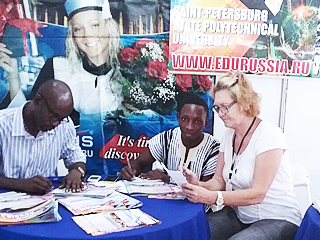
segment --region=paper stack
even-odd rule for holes
[[[43,196],[39,196],[29,195],[25,193],[10,192],[0,193],[0,225],[9,225],[28,224],[33,223],[56,222],[62,219],[58,213],[58,204],[55,200],[53,194],[48,194]]]

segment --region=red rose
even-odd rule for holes
[[[152,61],[148,62],[148,65],[144,70],[147,74],[148,79],[151,80],[155,80],[162,81],[167,78],[168,72],[168,67],[167,63],[156,60],[157,61]]]
[[[128,47],[123,49],[122,49],[120,53],[120,58],[123,63],[129,66],[131,65],[132,61],[139,58],[140,57],[140,53],[139,50],[132,48]]]
[[[209,78],[205,75],[196,75],[195,78],[196,83],[198,84],[200,89],[204,91],[209,90],[211,87],[212,83]]]
[[[169,60],[169,48],[168,43],[164,42],[162,43],[163,55],[167,61],[168,58]]]
[[[181,74],[177,74],[176,77],[176,84],[180,87],[183,92],[187,92],[187,88],[191,88],[192,86],[192,77],[191,75]]]
[[[134,48],[140,51],[140,49],[145,47],[147,43],[151,42],[155,42],[155,40],[144,38],[139,39],[141,40],[136,41],[135,46],[134,44]]]

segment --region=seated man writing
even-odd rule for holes
[[[0,189],[6,189],[31,193],[42,194],[50,191],[52,184],[47,177],[54,175],[59,159],[64,159],[65,164],[69,171],[62,183],[61,187],[65,187],[67,191],[80,191],[83,187],[81,179],[84,176],[86,159],[79,146],[76,136],[75,128],[72,121],[68,116],[73,109],[73,98],[69,87],[63,82],[56,80],[49,80],[41,86],[32,100],[25,103],[22,107],[5,109],[0,111]]]
[[[131,162],[131,167],[125,166],[121,171],[121,178],[127,180],[132,180],[134,176],[139,176],[143,170],[157,160],[162,162],[171,170],[178,170],[180,166],[184,166],[190,169],[196,173],[197,177],[203,181],[209,180],[214,175],[219,148],[219,144],[212,135],[202,132],[209,121],[208,112],[208,107],[205,101],[200,97],[194,94],[185,94],[178,103],[177,110],[177,116],[179,127],[165,131],[155,136],[149,140],[149,144],[147,150],[140,155],[137,159]],[[161,179],[166,182],[170,180],[169,176],[162,171],[154,170],[142,175],[144,178],[155,179]]]

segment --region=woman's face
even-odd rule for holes
[[[77,45],[82,51],[86,53],[88,57],[92,62],[98,66],[106,62],[107,54],[105,54],[108,49],[109,38],[108,33],[106,27],[106,21],[102,17],[102,12],[95,10],[90,10],[77,13],[71,18],[71,24],[72,28],[73,36]]]
[[[235,103],[230,94],[228,90],[224,89],[219,91],[215,93],[214,100],[214,105],[219,107],[220,109],[218,114],[224,123],[226,127],[235,129],[240,124],[242,119],[244,115],[241,111],[238,103]]]

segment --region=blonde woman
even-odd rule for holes
[[[276,126],[259,118],[259,97],[244,74],[240,72],[229,72],[222,77],[211,90],[211,95],[214,100],[214,109],[223,121],[227,129],[221,141],[220,150],[215,174],[212,179],[206,182],[200,182],[190,170],[183,169],[187,176],[188,183],[183,186],[183,190],[191,202],[199,202],[209,204],[216,204],[219,211],[207,214],[211,229],[211,238],[220,240],[227,239],[257,239],[261,240],[268,239],[293,239],[301,221],[301,216],[293,188],[290,163],[287,143],[283,132]]]
[[[66,11],[68,15],[68,34],[66,39],[67,57],[57,57],[48,60],[40,73],[37,81],[31,94],[32,95],[42,83],[48,79],[53,78],[61,80],[67,83],[71,89],[73,94],[75,110],[86,115],[110,112],[118,109],[123,99],[123,89],[126,89],[125,82],[120,72],[118,64],[118,54],[120,50],[120,37],[117,23],[112,18],[107,0],[85,1],[87,0],[67,0],[65,4]]]

